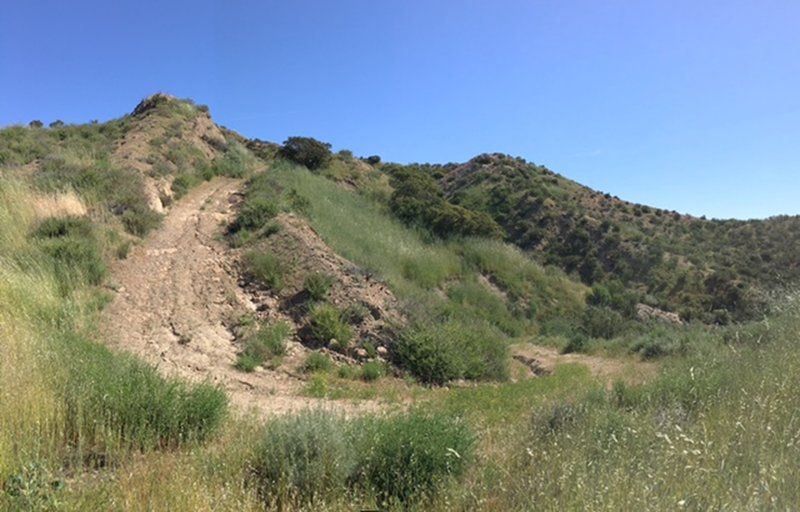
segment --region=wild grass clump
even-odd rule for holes
[[[314,305],[311,310],[309,318],[310,331],[314,339],[319,343],[327,346],[332,340],[336,340],[336,349],[341,350],[346,350],[353,335],[352,328],[346,323],[341,311],[329,304],[322,303]]]
[[[210,167],[211,176],[224,176],[232,178],[241,178],[246,176],[256,165],[256,160],[253,154],[238,142],[234,142],[228,146],[224,154],[214,159]]]
[[[471,462],[475,440],[466,423],[447,416],[413,412],[409,414],[379,418],[367,418],[361,421],[359,445],[363,454],[359,469],[362,476],[384,505],[407,505],[432,496],[449,480],[461,477]]]
[[[397,363],[423,382],[440,385],[452,380],[461,379],[490,380],[505,380],[508,376],[508,345],[505,337],[489,324],[480,321],[468,322],[446,320],[442,322],[431,322],[414,327],[403,333],[396,343],[394,352]]]
[[[254,251],[250,251],[243,256],[243,261],[246,273],[252,278],[258,281],[268,288],[275,291],[279,291],[283,288],[285,276],[287,272],[286,266],[279,257],[271,253]]]
[[[324,353],[317,351],[313,351],[308,354],[303,366],[303,370],[308,373],[327,372],[331,370],[333,366],[331,359]]]
[[[237,358],[236,367],[241,370],[247,372],[251,372],[258,366],[263,364],[267,361],[274,361],[275,359],[285,355],[287,347],[287,341],[293,331],[287,322],[278,322],[270,325],[263,325],[253,332],[247,335],[244,340],[244,348]]]
[[[260,230],[270,220],[276,216],[278,212],[278,207],[274,202],[268,199],[259,197],[255,197],[245,202],[242,206],[235,222],[232,228],[233,232],[244,230]]]
[[[372,382],[380,379],[384,376],[385,372],[385,368],[383,364],[379,362],[375,361],[370,361],[363,364],[360,371],[360,378],[367,382]]]
[[[351,445],[350,425],[340,417],[321,411],[310,411],[296,416],[287,416],[270,422],[266,428],[252,463],[254,483],[265,502],[270,506],[284,508],[293,503],[304,504],[314,504],[344,494],[356,466],[356,454]]]
[[[35,226],[32,234],[35,242],[39,249],[50,257],[53,265],[53,272],[59,283],[62,295],[66,295],[78,287],[88,285],[92,286],[101,284],[106,275],[106,269],[99,244],[92,225],[88,218],[80,217],[46,218]]]
[[[318,272],[307,275],[304,281],[304,290],[312,301],[319,301],[325,299],[332,285],[334,280],[332,276]]]
[[[520,336],[533,327],[531,321],[523,315],[515,314],[510,311],[508,303],[499,293],[491,290],[477,280],[465,279],[454,283],[447,289],[447,295],[453,305],[449,310],[453,316],[459,315],[471,318],[479,318],[498,327],[501,331],[510,336]]]
[[[163,215],[153,210],[148,208],[132,209],[127,210],[121,215],[120,219],[126,231],[129,233],[139,237],[143,237],[160,226],[163,220]]]
[[[64,399],[67,410],[67,437],[85,445],[88,451],[111,448],[103,445],[109,437],[114,441],[133,448],[153,448],[175,446],[192,441],[202,441],[218,427],[226,411],[227,399],[222,391],[211,385],[189,385],[181,381],[163,379],[153,368],[130,357],[116,354],[79,336],[74,336],[67,340],[65,363],[70,370],[69,378],[64,390]]]
[[[320,507],[350,495],[375,496],[377,506],[411,505],[432,497],[446,484],[461,478],[472,460],[474,437],[464,422],[448,416],[415,412],[407,414],[372,418],[348,419],[323,411],[309,411],[298,415],[280,418],[267,425],[252,462],[252,480],[265,502],[271,507],[282,508]]]

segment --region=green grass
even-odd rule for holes
[[[263,325],[245,335],[243,341],[244,346],[235,363],[236,368],[246,372],[251,372],[258,366],[268,362],[273,362],[285,354],[287,349],[287,342],[292,333],[292,327],[287,322],[279,322],[269,325]]]
[[[304,281],[304,289],[312,301],[321,301],[326,297],[334,281],[333,277],[328,275],[317,272],[307,275]]]
[[[352,329],[346,322],[340,310],[329,304],[322,303],[312,306],[309,318],[311,334],[316,342],[324,346],[329,345],[332,340],[336,340],[336,344],[334,348],[341,351],[346,351],[349,347],[353,334]]]
[[[303,368],[304,371],[310,373],[323,372],[327,372],[331,370],[333,366],[333,363],[327,355],[321,352],[313,351],[308,354],[304,363]]]
[[[258,281],[268,288],[279,292],[283,287],[288,269],[286,264],[274,254],[263,252],[250,251],[243,256],[243,260],[246,273],[252,278]]]
[[[252,479],[267,506],[278,508],[319,508],[344,496],[362,497],[371,506],[407,506],[434,496],[445,485],[461,477],[472,460],[474,438],[467,425],[456,419],[439,414],[426,414],[415,412],[403,415],[348,420],[321,410],[277,419],[267,425],[252,462]]]

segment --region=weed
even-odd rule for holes
[[[307,293],[310,299],[314,301],[321,301],[326,297],[333,283],[333,277],[319,272],[315,272],[306,276],[304,283],[304,289]]]
[[[341,312],[333,306],[328,304],[318,304],[312,307],[310,314],[310,329],[313,336],[316,341],[323,344],[327,344],[335,339],[338,345],[341,350],[346,350],[352,337],[352,330],[343,318]]]
[[[413,412],[407,415],[364,420],[358,429],[361,433],[360,450],[364,457],[359,467],[364,478],[377,493],[383,502],[389,504],[406,504],[431,496],[449,479],[461,476],[471,461],[474,444],[474,438],[466,425],[462,422],[443,415],[428,415],[418,412]]]
[[[285,322],[278,322],[271,325],[265,325],[260,327],[256,330],[248,333],[244,338],[244,348],[237,359],[236,366],[240,370],[248,372],[252,371],[258,366],[262,364],[266,361],[270,361],[274,362],[276,358],[285,355],[287,346],[287,341],[292,331],[290,325]]]
[[[476,322],[465,323],[458,321],[450,320],[440,323],[423,324],[405,332],[397,342],[394,353],[398,363],[424,382],[435,384],[443,384],[450,380],[465,378],[472,379],[506,379],[508,374],[507,360],[508,350],[505,338],[486,323]]]
[[[280,291],[284,284],[284,277],[286,273],[286,267],[280,259],[275,255],[270,253],[252,251],[247,253],[243,256],[243,260],[247,274],[254,279],[260,282],[268,288],[276,291]]]
[[[331,360],[325,353],[314,351],[307,356],[303,367],[304,371],[309,373],[322,372],[328,372],[333,367]]]
[[[348,424],[339,417],[320,411],[311,411],[303,414],[276,419],[267,425],[252,463],[253,474],[259,493],[268,505],[283,508],[293,502],[306,503],[324,502],[327,498],[344,492],[356,463],[355,454],[349,443]]]
[[[379,379],[383,377],[385,372],[383,364],[379,362],[371,361],[363,364],[361,368],[361,379],[367,382],[371,382]]]

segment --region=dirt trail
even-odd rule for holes
[[[314,407],[334,408],[348,412],[374,409],[378,405],[368,401],[350,402],[322,400],[300,396],[306,383],[288,370],[260,370],[247,374],[234,369],[237,351],[233,336],[227,326],[240,315],[256,307],[244,291],[238,287],[233,257],[217,236],[234,215],[231,203],[243,185],[243,181],[218,178],[200,185],[173,206],[160,229],[147,238],[128,258],[117,263],[112,270],[117,295],[104,312],[103,324],[104,338],[112,347],[132,353],[157,366],[163,374],[198,381],[207,380],[222,386],[238,409],[244,411],[254,408],[257,413],[265,416]],[[307,349],[292,340],[285,361],[289,367],[303,359]]]
[[[658,370],[658,364],[631,358],[621,359],[576,353],[562,354],[556,348],[530,344],[516,344],[510,348],[517,367],[522,365],[531,366],[544,374],[551,373],[559,364],[580,364],[587,367],[593,376],[611,386],[615,380],[622,380],[632,384],[642,382],[654,376]]]

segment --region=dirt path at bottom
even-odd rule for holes
[[[622,380],[630,384],[640,383],[653,377],[658,373],[658,364],[631,358],[612,358],[576,353],[562,354],[556,348],[524,343],[511,346],[511,352],[517,366],[524,364],[546,374],[552,372],[559,364],[579,364],[587,367],[593,376],[610,387],[617,380]]]
[[[111,347],[132,353],[153,364],[164,374],[194,381],[211,381],[225,389],[234,405],[243,412],[252,409],[264,416],[317,407],[331,408],[349,413],[376,409],[378,404],[368,401],[348,402],[316,399],[301,396],[306,383],[291,372],[279,369],[243,373],[233,367],[238,349],[228,328],[233,318],[256,307],[238,285],[232,256],[218,236],[234,215],[231,204],[243,185],[243,181],[218,178],[200,185],[175,204],[167,215],[161,228],[152,234],[124,260],[117,263],[111,271],[117,295],[103,313],[102,336]],[[307,349],[292,340],[285,360],[288,367],[304,358]]]

